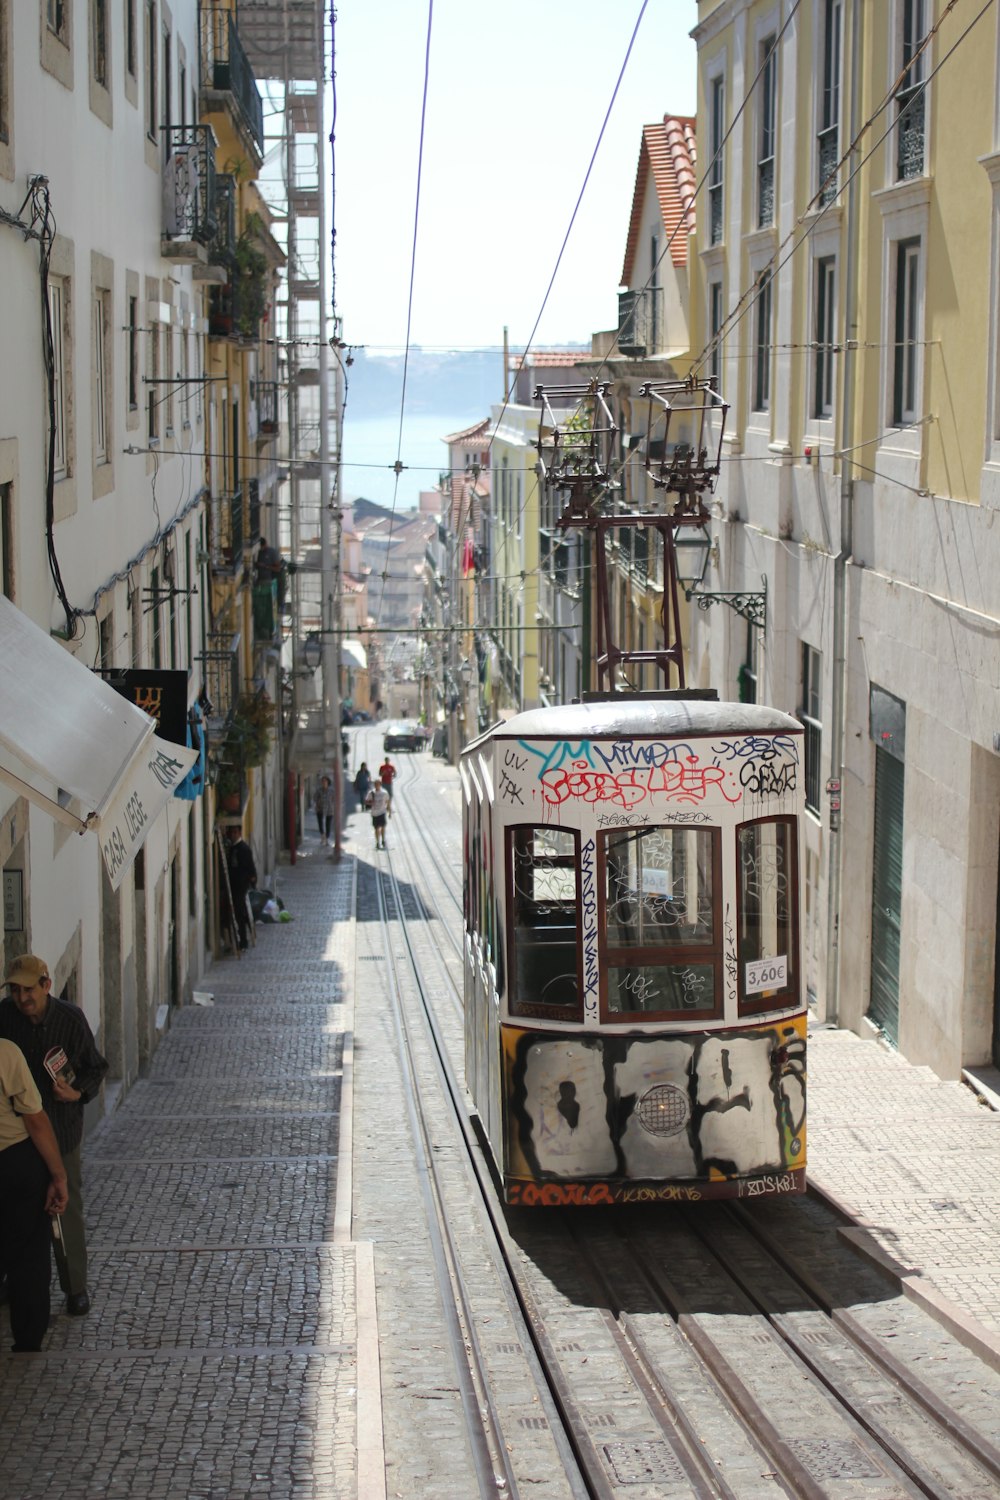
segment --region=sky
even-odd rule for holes
[[[506,324],[512,347],[523,347],[541,313],[535,347],[589,342],[592,332],[617,325],[617,299],[643,125],[671,114],[695,113],[696,49],[688,34],[698,19],[695,0],[578,0],[370,0],[341,0],[337,7],[335,155],[336,303],[346,342],[380,353],[406,345],[429,8],[432,14],[410,341],[429,349],[501,345]],[[640,14],[641,22],[552,291],[546,294]]]

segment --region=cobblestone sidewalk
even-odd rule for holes
[[[941,1081],[929,1068],[913,1066],[878,1041],[861,1039],[850,1032],[818,1028],[809,1034],[809,1174],[811,1183],[852,1214],[864,1233],[848,1231],[859,1245],[880,1251],[903,1269],[905,1290],[938,1314],[1000,1369],[1000,1115],[963,1083]]]
[[[351,1031],[353,998],[353,861],[332,864],[313,841],[295,866],[280,871],[280,893],[294,917],[292,923],[259,927],[256,949],[213,965],[200,985],[214,1003],[178,1010],[148,1072],[86,1144],[85,1181],[93,1309],[87,1318],[55,1317],[42,1355],[0,1358],[0,1490],[12,1500],[90,1500],[128,1495],[143,1500],[233,1500],[248,1496],[325,1500],[357,1495],[357,1405],[356,1246],[335,1239],[343,1043]],[[4,1313],[0,1347],[10,1348]]]

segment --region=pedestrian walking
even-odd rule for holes
[[[380,779],[376,777],[366,803],[371,813],[376,849],[386,849],[385,836],[387,821],[390,814],[390,799],[386,790],[382,785]]]
[[[330,842],[335,806],[335,790],[329,777],[324,775],[314,795],[313,804],[317,818],[322,845],[327,846]]]
[[[257,870],[251,848],[244,838],[240,829],[236,827],[230,831],[227,847],[227,862],[231,897],[239,947],[241,951],[247,951],[252,918],[248,906],[248,891],[257,884]]]
[[[372,787],[372,779],[367,764],[363,760],[354,779],[353,786],[357,796],[360,810],[367,806],[367,800]]]
[[[12,1353],[39,1352],[50,1317],[51,1216],[63,1215],[68,1201],[67,1178],[52,1125],[42,1107],[42,1099],[23,1053],[13,1042],[0,1038],[0,1203],[0,1275],[6,1275],[11,1332],[14,1339]]]
[[[379,769],[378,776],[388,796],[391,804],[393,792],[393,783],[397,773],[396,769],[389,759],[387,754],[385,760]]]
[[[68,1202],[61,1224],[61,1240],[55,1246],[60,1285],[66,1297],[66,1311],[78,1317],[89,1312],[88,1263],[83,1211],[81,1153],[85,1104],[97,1095],[108,1068],[81,1008],[51,994],[51,979],[45,960],[28,954],[13,962],[5,976],[11,997],[0,1002],[0,1037],[14,1043],[23,1054],[44,1109],[52,1125],[67,1178]]]

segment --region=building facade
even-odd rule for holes
[[[949,1077],[998,1055],[996,923],[1000,811],[997,474],[998,120],[995,107],[970,116],[967,98],[997,99],[999,32],[992,8],[975,18],[931,0],[892,0],[884,6],[833,0],[806,5],[700,0],[697,27],[702,190],[692,257],[692,348],[697,372],[717,371],[730,411],[713,529],[713,589],[767,592],[765,631],[724,609],[699,619],[693,647],[703,678],[734,694],[740,689],[799,714],[807,728],[804,775],[811,822],[802,874],[809,936],[807,985],[819,1015],[859,1030],[874,1024],[912,1060]]]
[[[0,341],[0,541],[3,595],[80,668],[80,684],[99,676],[154,715],[161,739],[188,740],[218,765],[238,702],[253,703],[261,731],[269,697],[262,652],[273,646],[279,622],[255,612],[253,550],[261,494],[273,481],[272,426],[261,397],[274,359],[262,339],[279,252],[253,194],[260,95],[239,44],[235,5],[174,1],[1,0],[0,22]],[[111,878],[96,837],[73,835],[7,778],[0,787],[0,848],[5,890],[4,963],[28,950],[46,957],[58,992],[82,1005],[111,1064],[107,1096],[126,1090],[149,1058],[173,1008],[188,999],[220,930],[216,786],[210,789],[202,760],[192,781],[150,823],[135,861]],[[239,811],[263,870],[276,858],[274,819],[266,811],[273,741],[260,732],[256,766]],[[53,704],[50,739],[59,745],[74,728]],[[53,800],[70,808],[72,799],[56,787]],[[0,749],[0,771],[10,771],[7,749]]]

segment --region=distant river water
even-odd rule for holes
[[[351,419],[349,405],[344,427],[343,458],[343,487],[345,499],[365,498],[391,507],[395,495],[397,508],[401,510],[416,508],[420,491],[432,489],[448,466],[448,450],[442,438],[471,426],[489,414],[484,410],[455,415],[427,414],[406,415],[403,422],[400,458],[406,468],[400,476],[397,490],[393,468],[399,448],[399,414]]]

